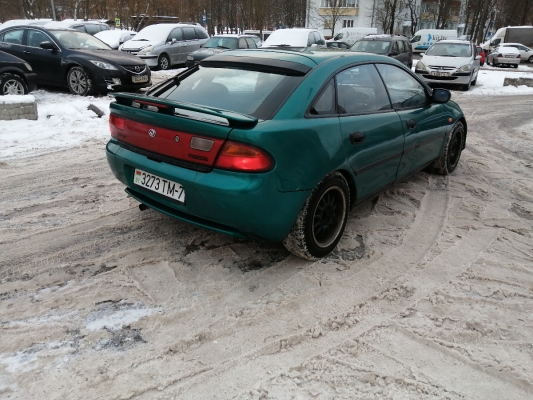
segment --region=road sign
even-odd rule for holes
[[[120,22],[120,18],[115,18],[115,25],[116,27],[120,27],[121,26]]]
[[[204,13],[202,18],[204,18],[202,20],[205,25],[206,21],[206,16]]]

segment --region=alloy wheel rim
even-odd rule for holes
[[[317,246],[324,248],[332,244],[336,239],[341,231],[346,211],[346,199],[344,193],[341,188],[335,186],[328,189],[322,196],[318,202],[313,216],[312,231],[313,238]]]
[[[450,166],[453,166],[452,167],[456,165],[458,161],[458,157],[460,153],[459,151],[460,141],[459,141],[457,133],[454,133],[454,134],[450,142],[449,153],[449,158]]]
[[[161,69],[166,70],[168,67],[168,61],[166,57],[161,57],[161,63],[160,61],[161,67]]]
[[[82,93],[86,90],[87,84],[87,80],[85,75],[81,72],[77,70],[73,71],[70,75],[69,83],[74,92],[78,94]]]
[[[5,83],[3,90],[3,94],[6,95],[23,95],[24,93],[24,89],[21,83],[15,80],[10,80]]]

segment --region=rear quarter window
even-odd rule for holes
[[[206,31],[203,29],[197,27],[193,28],[195,29],[197,38],[202,39],[208,39],[209,37]]]
[[[184,27],[183,30],[183,40],[195,40],[196,38],[196,36],[195,29],[191,27]]]

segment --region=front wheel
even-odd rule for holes
[[[464,125],[460,122],[457,122],[449,135],[443,152],[439,158],[431,165],[430,170],[435,173],[442,175],[447,175],[454,171],[458,164],[461,154],[465,137]]]
[[[19,76],[11,73],[7,73],[0,76],[0,95],[23,95],[28,94],[28,89],[26,84],[24,80]]]
[[[338,172],[333,172],[324,178],[311,193],[299,214],[294,226],[283,242],[284,246],[292,253],[297,256],[309,260],[316,260],[327,255],[334,249],[341,238],[347,221],[350,198],[348,185],[343,175]]]
[[[170,67],[170,61],[168,56],[164,54],[161,54],[158,60],[158,69],[161,70],[168,70]]]
[[[74,95],[84,96],[92,94],[93,90],[92,85],[92,81],[89,77],[87,73],[83,68],[79,66],[75,66],[70,69],[67,75],[67,84],[71,93],[76,94]]]

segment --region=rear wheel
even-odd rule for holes
[[[513,66],[512,64],[513,68],[518,68],[518,64],[513,64]]]
[[[92,81],[87,73],[83,68],[79,66],[75,66],[70,69],[67,75],[67,84],[72,94],[83,96],[89,95],[93,93]]]
[[[158,63],[158,68],[161,70],[168,70],[170,67],[170,60],[168,56],[164,54],[163,54],[159,56]]]
[[[299,214],[294,226],[283,242],[284,246],[295,255],[308,260],[316,260],[329,254],[336,246],[343,234],[347,220],[350,201],[348,184],[342,174],[334,172],[324,178],[311,193]]]
[[[465,135],[463,123],[457,122],[449,135],[443,152],[439,158],[430,166],[430,170],[435,173],[442,175],[447,175],[455,170],[458,164],[462,150]]]
[[[0,95],[24,95],[28,93],[28,89],[26,84],[24,80],[19,76],[11,73],[7,73],[0,76]]]
[[[530,56],[528,60],[529,63],[533,63],[533,56]]]

